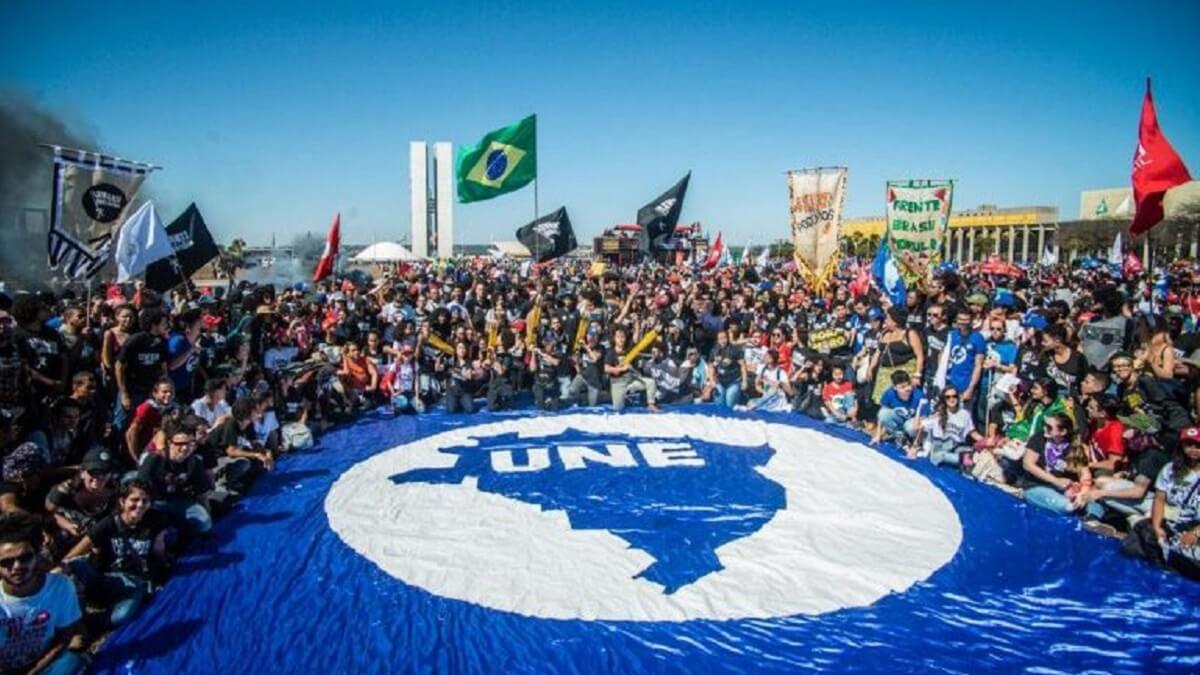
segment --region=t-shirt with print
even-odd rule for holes
[[[0,585],[0,609],[4,613],[0,617],[0,672],[24,672],[38,660],[52,642],[56,633],[78,622],[82,616],[74,584],[65,576],[57,573],[49,573],[46,578],[41,590],[29,597],[18,597],[10,595]]]
[[[1159,473],[1155,482],[1155,489],[1159,492],[1166,495],[1166,506],[1179,509],[1178,522],[1182,523],[1200,519],[1200,469],[1195,468],[1188,472],[1180,479],[1176,479],[1174,461],[1166,465]]]
[[[176,462],[163,455],[157,454],[148,454],[143,458],[138,470],[138,477],[150,485],[152,493],[158,498],[168,499],[177,498],[196,498],[205,494],[212,488],[212,483],[206,472],[203,459],[197,454],[190,455],[187,460]]]
[[[128,525],[115,513],[99,521],[87,533],[93,545],[93,552],[101,569],[145,577],[150,574],[151,556],[154,540],[168,525],[165,514],[155,511],[148,511],[137,525]]]
[[[124,344],[118,357],[119,362],[123,364],[125,373],[125,380],[130,391],[136,394],[145,395],[149,394],[155,382],[163,375],[163,364],[167,362],[167,345],[163,337],[144,332],[140,332],[130,337]]]

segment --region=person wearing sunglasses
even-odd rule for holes
[[[1097,502],[1090,502],[1082,496],[1093,485],[1086,448],[1076,434],[1072,418],[1064,413],[1054,413],[1046,416],[1042,432],[1029,439],[1022,461],[1023,474],[1021,482],[1025,503],[1060,514],[1069,514],[1083,509],[1089,517],[1098,518],[1103,515],[1103,508]]]
[[[916,424],[917,434],[907,453],[910,460],[920,456],[927,456],[934,465],[962,466],[963,458],[971,455],[971,442],[982,441],[982,436],[976,431],[971,415],[962,406],[962,398],[958,389],[952,385],[945,388],[937,399],[932,413],[920,419]]]
[[[39,549],[42,539],[41,523],[26,512],[0,513],[0,610],[4,618],[4,630],[0,631],[0,672],[35,672],[58,675],[82,672],[88,665],[87,657],[82,652],[82,614],[74,584],[63,574],[47,573],[39,561]]]

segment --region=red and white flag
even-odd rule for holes
[[[1132,164],[1132,184],[1136,208],[1135,215],[1130,232],[1135,236],[1145,232],[1163,219],[1163,200],[1166,191],[1191,180],[1189,172],[1159,127],[1152,98],[1149,78],[1147,84],[1140,121],[1138,142]]]
[[[716,267],[722,259],[725,249],[721,233],[718,233],[716,240],[710,250],[703,266],[704,269],[710,269]]]
[[[340,212],[335,217],[328,233],[325,248],[314,272],[313,281],[320,281],[333,273],[340,246]]]

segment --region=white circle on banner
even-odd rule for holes
[[[871,604],[887,594],[901,592],[935,572],[953,557],[962,540],[962,527],[952,504],[925,477],[870,448],[811,429],[755,420],[680,413],[656,414],[575,414],[511,419],[441,432],[382,452],[349,468],[332,486],[324,504],[331,528],[348,546],[397,579],[436,595],[527,616],[554,619],[653,621],[722,620],[812,615]],[[404,477],[454,470],[464,453],[493,437],[506,434],[527,441],[567,434],[621,435],[635,450],[621,455],[640,471],[705,471],[707,467],[683,450],[648,467],[637,438],[716,444],[744,450],[767,445],[774,453],[752,471],[782,487],[785,504],[751,534],[716,545],[714,570],[669,590],[644,575],[656,559],[612,530],[572,526],[570,511],[479,489],[479,476],[465,475],[457,482],[404,481]],[[722,474],[712,470],[708,499],[720,501]],[[580,463],[577,457],[573,469],[612,470],[609,465]],[[542,459],[562,461],[551,444]]]

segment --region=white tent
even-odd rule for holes
[[[424,260],[422,258],[398,243],[385,241],[373,244],[354,256],[352,260],[356,262],[371,263],[378,263],[412,261]]]

